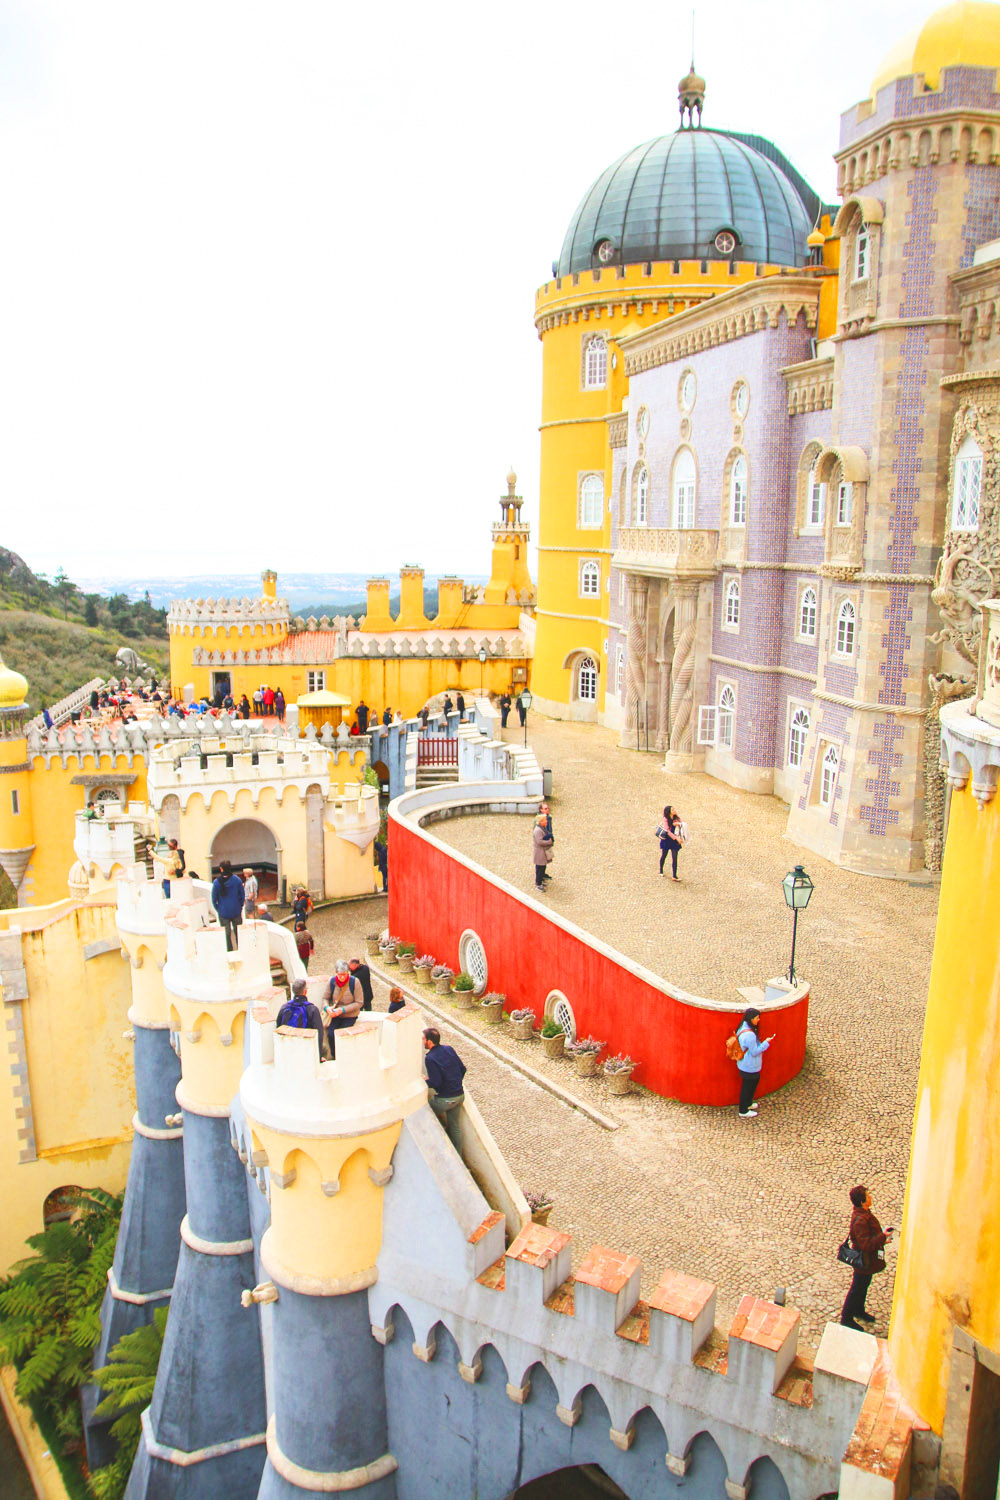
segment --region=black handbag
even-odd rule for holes
[[[849,1266],[854,1271],[864,1271],[864,1258],[863,1253],[852,1246],[848,1237],[841,1244],[837,1252],[837,1260]]]

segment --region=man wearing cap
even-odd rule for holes
[[[244,901],[244,916],[249,921],[255,917],[259,888],[257,879],[251,867],[246,867],[243,871]]]
[[[323,997],[324,1009],[324,1018],[327,1022],[327,1034],[332,1058],[336,1057],[336,1032],[353,1026],[361,1010],[363,994],[359,982],[350,975],[347,960],[337,960],[334,973]]]

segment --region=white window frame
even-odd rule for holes
[[[459,941],[459,959],[462,970],[471,974],[474,981],[474,994],[481,995],[486,991],[488,979],[488,959],[483,941],[473,929],[465,929]]]
[[[804,759],[807,738],[811,725],[811,713],[808,706],[794,699],[788,703],[788,721],[786,739],[786,764],[791,769],[801,769]]]
[[[853,280],[858,281],[867,280],[870,268],[870,239],[868,225],[861,220],[856,236],[854,262],[854,273]]]
[[[800,594],[797,607],[796,636],[798,640],[811,642],[816,640],[818,631],[819,599],[817,587],[810,583],[803,587]],[[807,598],[810,594],[812,598],[809,620],[806,616]]]
[[[697,486],[697,473],[693,454],[687,449],[683,449],[675,461],[673,483],[673,516],[675,529],[694,529],[696,516]]]
[[[847,527],[851,525],[853,516],[853,483],[842,479],[838,482],[837,493],[836,526],[841,527]]]
[[[584,353],[584,388],[588,390],[604,389],[607,384],[607,339],[602,335],[594,335],[587,342]]]
[[[326,685],[326,673],[325,669],[315,669],[313,670],[308,670],[306,675],[307,685],[307,692],[325,691]]]
[[[596,660],[589,654],[578,659],[576,666],[576,699],[580,702],[597,704],[598,699],[599,677],[599,669]],[[588,689],[592,688],[592,691],[585,691],[585,684]]]
[[[604,483],[602,475],[592,472],[581,475],[579,483],[578,512],[578,530],[600,530],[603,526],[604,492]]]
[[[623,701],[626,677],[625,668],[625,653],[623,647],[619,646],[616,651],[615,666],[615,691],[619,701]]]
[[[738,633],[740,622],[740,599],[741,593],[739,577],[731,576],[725,580],[723,595],[723,612],[722,629],[730,633]]]
[[[635,472],[635,491],[636,509],[635,522],[636,526],[648,526],[649,477],[648,469],[644,463],[640,463]]]
[[[581,560],[579,579],[579,597],[590,599],[600,598],[600,563],[593,559]]]
[[[746,457],[740,453],[733,462],[730,478],[730,525],[742,527],[746,525],[747,515],[748,468]]]
[[[618,523],[620,528],[628,524],[627,463],[622,466],[619,482],[619,508]]]
[[[814,465],[807,475],[806,488],[805,523],[803,528],[804,532],[821,533],[824,527],[826,504],[826,484],[818,479],[816,468]]]
[[[983,461],[982,449],[971,434],[967,434],[957,452],[954,467],[951,524],[951,530],[972,533],[979,531]]]
[[[844,599],[839,606],[836,618],[834,648],[834,655],[845,659],[853,657],[856,643],[857,623],[857,610],[852,600]]]
[[[749,410],[750,398],[749,384],[744,379],[737,382],[734,392],[733,403],[736,414],[740,421],[744,421]]]
[[[719,684],[716,720],[716,748],[727,753],[733,753],[735,737],[735,723],[737,708],[736,688],[730,683]]]
[[[699,745],[715,746],[716,741],[717,707],[713,704],[699,705],[697,741]]]
[[[823,754],[820,767],[819,804],[824,807],[832,807],[835,795],[839,773],[839,751],[837,745],[829,744]]]

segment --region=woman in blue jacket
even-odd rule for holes
[[[769,1047],[774,1035],[761,1041],[759,1037],[760,1011],[751,1007],[746,1010],[737,1031],[737,1039],[744,1052],[736,1065],[741,1075],[738,1114],[741,1119],[757,1117],[758,1111],[752,1105],[760,1077],[763,1054]]]
[[[226,934],[227,950],[234,951],[238,945],[238,935],[237,930],[242,921],[244,905],[244,888],[240,879],[232,871],[231,863],[224,859],[220,864],[220,873],[213,882],[211,895],[213,905]]]

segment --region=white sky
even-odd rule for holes
[[[488,566],[488,529],[511,462],[536,524],[541,350],[532,323],[534,289],[546,279],[575,206],[599,171],[632,145],[676,128],[676,83],[689,64],[690,4],[472,5],[229,0],[0,0],[0,540],[41,571],[97,572],[390,571],[411,560],[435,572],[483,572]],[[839,113],[863,96],[885,50],[927,11],[904,0],[876,0],[859,29],[841,8],[775,0],[717,0],[701,7],[695,61],[708,82],[705,123],[770,136],[821,194],[832,199]]]

